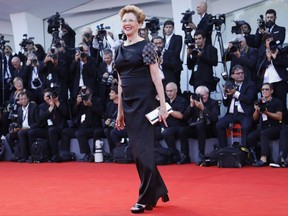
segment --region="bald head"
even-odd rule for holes
[[[20,70],[21,68],[21,61],[19,57],[16,56],[12,58],[11,63],[16,70]]]
[[[205,2],[200,2],[197,7],[197,14],[199,14],[201,16],[207,12],[207,3]]]

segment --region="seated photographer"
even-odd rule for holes
[[[97,75],[97,80],[98,94],[105,102],[109,100],[110,87],[114,85],[115,84],[117,84],[118,80],[117,72],[114,68],[113,52],[109,49],[105,49],[104,51],[103,49],[103,63],[102,61],[99,68],[99,72]]]
[[[236,35],[236,37],[233,41],[229,42],[228,47],[224,54],[223,59],[226,63],[226,61],[231,61],[230,67],[230,71],[229,75],[231,73],[231,69],[236,65],[241,65],[244,67],[245,75],[245,79],[251,80],[255,82],[257,81],[256,67],[257,57],[257,52],[255,48],[250,47],[247,45],[245,37],[241,35]]]
[[[189,84],[193,86],[195,91],[198,86],[203,85],[207,87],[210,92],[214,91],[216,87],[213,81],[213,66],[217,66],[218,62],[218,57],[216,48],[210,44],[206,43],[205,33],[202,30],[196,31],[194,35],[195,43],[194,47],[187,47],[187,65],[188,69],[193,70],[189,82]]]
[[[13,116],[17,116],[17,112],[18,109],[21,105],[19,100],[19,96],[21,92],[26,91],[29,96],[30,96],[29,92],[24,88],[23,80],[19,77],[15,77],[13,80],[13,85],[15,89],[10,95],[9,100],[9,102],[7,106],[3,111],[1,120],[2,126],[3,132],[2,130],[2,135],[6,135],[8,132],[9,124],[13,122],[17,122],[17,117],[16,118]]]
[[[242,146],[246,146],[247,135],[253,126],[253,118],[254,106],[253,102],[256,97],[256,87],[253,81],[245,80],[244,70],[243,66],[239,65],[235,65],[231,71],[231,78],[234,80],[228,80],[223,87],[223,104],[228,108],[226,115],[219,119],[216,125],[217,134],[219,146],[221,148],[226,147],[227,145],[226,129],[228,128],[231,123],[237,122],[241,124],[241,131],[242,135],[241,144]]]
[[[258,144],[257,143],[260,139],[261,151],[261,155],[260,160],[256,161],[253,165],[258,167],[267,165],[268,161],[269,153],[269,144],[270,140],[274,140],[279,138],[282,124],[282,104],[280,100],[276,98],[272,97],[273,89],[273,84],[265,83],[261,87],[262,98],[254,105],[255,110],[253,114],[253,120],[258,122],[258,126],[256,130],[250,133],[247,138],[247,143],[248,147],[252,147]]]
[[[263,83],[272,83],[274,87],[273,94],[272,96],[278,98],[282,103],[283,119],[284,123],[288,123],[288,113],[286,105],[287,101],[288,83],[287,85],[288,78],[288,74],[286,69],[288,66],[288,62],[287,51],[282,49],[281,47],[275,40],[271,34],[263,34],[263,45],[258,50],[258,58],[256,69],[257,67],[258,82],[259,90]]]
[[[177,95],[177,86],[175,83],[171,82],[166,85],[165,89],[167,98],[166,100],[170,105],[173,111],[173,112],[169,114],[168,118],[166,120],[168,127],[163,127],[161,133],[162,137],[165,141],[168,147],[174,155],[178,156],[179,154],[176,148],[176,142],[179,137],[179,134],[180,128],[187,125],[185,121],[183,119],[183,114],[187,106],[187,103],[185,99],[181,96]]]
[[[22,91],[19,95],[19,101],[21,105],[17,110],[17,123],[13,121],[10,125],[9,129],[10,131],[7,138],[9,145],[13,148],[14,143],[15,145],[15,140],[19,140],[20,153],[20,157],[18,161],[22,163],[27,161],[30,155],[30,151],[32,143],[30,141],[29,143],[28,134],[29,130],[40,127],[39,126],[39,110],[38,105],[34,103],[29,101],[29,97],[27,93]]]
[[[89,146],[88,140],[93,137],[93,133],[96,128],[101,128],[102,126],[103,103],[100,99],[93,96],[93,93],[90,88],[86,87],[82,87],[77,96],[76,103],[73,108],[73,120],[74,125],[70,128],[63,128],[61,135],[60,149],[65,153],[70,152],[70,138],[77,138],[80,148],[80,152],[85,154],[83,158],[79,159],[82,161],[93,161],[93,155],[91,154],[91,150]]]
[[[119,141],[119,144],[122,138],[126,138],[127,137],[127,133],[126,129],[122,130],[118,130],[115,126],[118,108],[118,85],[112,85],[110,89],[110,91],[109,95],[110,101],[107,102],[106,108],[104,116],[104,127],[98,128],[94,130],[93,135],[93,142],[94,144],[96,140],[103,138],[107,138],[108,144],[109,144],[110,156],[112,155],[113,149],[118,144],[117,142]],[[112,130],[113,132],[114,130],[113,135],[112,134]]]
[[[67,126],[67,120],[68,108],[66,102],[62,100],[59,100],[59,92],[54,89],[44,89],[44,102],[40,104],[39,109],[39,116],[40,126],[37,128],[31,129],[28,134],[30,143],[34,143],[37,138],[48,139],[48,143],[50,148],[51,154],[51,162],[59,162],[59,150],[58,143],[60,139],[61,135],[61,131]]]
[[[190,103],[183,115],[183,119],[189,123],[189,126],[181,127],[179,133],[179,137],[181,145],[181,157],[177,164],[183,164],[190,163],[189,150],[189,138],[197,138],[198,143],[199,155],[200,160],[205,153],[205,148],[206,138],[212,137],[216,137],[216,130],[215,126],[218,119],[219,111],[218,103],[216,100],[209,98],[209,89],[205,86],[198,86],[195,92],[190,97]],[[197,163],[199,164],[203,161],[199,161]]]

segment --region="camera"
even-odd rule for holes
[[[11,42],[9,40],[5,40],[4,37],[4,35],[0,34],[0,46],[1,50],[3,50],[5,45],[5,44]]]
[[[158,35],[158,31],[160,30],[160,23],[158,18],[157,17],[153,17],[149,19],[147,19],[145,20],[146,24],[146,28],[150,31],[152,36],[154,36]]]
[[[233,35],[233,33],[237,34],[241,34],[242,33],[241,26],[247,23],[243,20],[239,20],[237,21],[233,20],[233,21],[236,25],[237,26],[232,26],[231,31]]]
[[[198,53],[202,51],[202,49],[198,48],[194,48],[191,50],[191,54],[193,57],[197,57]]]
[[[84,51],[83,47],[81,46],[74,49],[77,51],[75,52],[80,53],[80,58],[82,59],[88,56]]]
[[[258,27],[261,29],[265,29],[266,25],[263,15],[260,15],[258,19],[257,18]]]
[[[185,37],[184,42],[188,47],[190,49],[194,49],[195,47],[194,42],[195,42],[191,34],[192,30],[193,30],[189,25],[190,23],[194,23],[192,21],[192,15],[196,14],[195,13],[194,11],[187,10],[183,13],[180,14],[184,15],[182,19],[181,20],[182,25],[182,29],[185,33]]]
[[[191,96],[192,99],[198,101],[200,101],[201,100],[202,102],[203,98],[201,94],[192,93]]]
[[[226,94],[227,93],[231,90],[235,88],[236,86],[234,82],[234,80],[230,79],[229,79],[225,82],[224,86],[226,90]]]
[[[60,17],[60,15],[57,11],[56,14],[49,17],[47,21],[48,23],[48,33],[51,34],[52,34],[52,44],[54,44],[57,48],[61,47],[59,32],[59,30],[60,26],[64,24],[65,22],[64,18]]]
[[[18,115],[19,114],[15,114],[12,109],[9,114],[8,119],[12,120],[11,121],[11,123],[9,125],[9,132],[11,133],[13,132],[15,128],[20,128],[19,124],[17,123]]]
[[[225,71],[224,70],[221,74],[221,75],[223,79],[223,80],[227,81],[228,77],[228,73]]]
[[[110,27],[109,26],[105,26],[105,28],[103,23],[101,24],[96,26],[97,30],[97,34],[96,39],[97,39],[101,50],[103,49],[103,41],[107,34],[107,33],[106,29],[110,29]]]
[[[24,49],[25,52],[26,50],[26,45],[28,44],[32,44],[33,42],[34,37],[29,37],[29,39],[27,34],[23,34],[23,38],[21,42],[19,44],[22,49]]]
[[[37,59],[32,59],[31,62],[32,65],[37,65],[38,62]]]
[[[257,105],[259,107],[260,111],[260,112],[264,112],[267,108],[267,106],[266,102],[263,102],[261,98],[260,100],[259,100],[254,104]]]
[[[124,41],[128,40],[127,39],[127,37],[122,31],[119,35],[118,33],[118,39]]]
[[[209,14],[209,16],[207,22],[208,25],[215,25],[216,30],[217,29],[220,29],[222,24],[225,24],[226,19],[225,14],[219,14],[212,16],[214,15]]]
[[[279,52],[282,48],[281,44],[276,42],[277,41],[272,40],[272,42],[271,40],[269,44],[270,50],[272,53],[275,53],[278,48]]]
[[[112,119],[109,125],[109,127],[110,127],[114,128],[116,123],[116,120],[113,119],[113,121]]]
[[[35,78],[32,82],[33,85],[37,88],[41,86],[41,80],[40,82],[39,78]]]
[[[89,95],[90,94],[86,93],[87,89],[86,86],[83,86],[81,89],[80,94],[79,94],[83,102],[84,101],[88,101],[89,97]]]
[[[231,53],[233,53],[239,50],[240,49],[241,43],[240,41],[231,41],[228,43],[232,43],[232,46],[229,51]]]
[[[58,97],[59,96],[60,86],[59,84],[55,83],[51,83],[50,85],[51,95],[49,95],[50,99],[52,97],[54,99]]]

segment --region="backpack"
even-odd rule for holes
[[[31,151],[31,162],[38,163],[43,162],[47,162],[49,160],[50,156],[48,144],[48,140],[47,139],[37,138],[35,142],[32,144]]]
[[[130,146],[126,144],[121,144],[123,145],[113,148],[113,161],[117,163],[133,163],[134,161],[134,159],[132,153],[131,148]]]
[[[154,155],[156,165],[166,165],[175,163],[180,159],[175,156],[180,154],[179,153],[175,154],[175,152],[171,151],[171,149],[160,146],[156,147],[155,146]]]

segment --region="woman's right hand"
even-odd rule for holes
[[[120,113],[118,112],[116,120],[116,125],[115,125],[118,130],[124,130],[126,125],[125,124],[124,117],[124,113]]]
[[[161,122],[166,126],[164,127],[168,127],[166,120],[169,115],[166,109],[167,108],[161,107],[160,107],[158,115],[159,116],[158,119],[159,117],[159,122]]]

